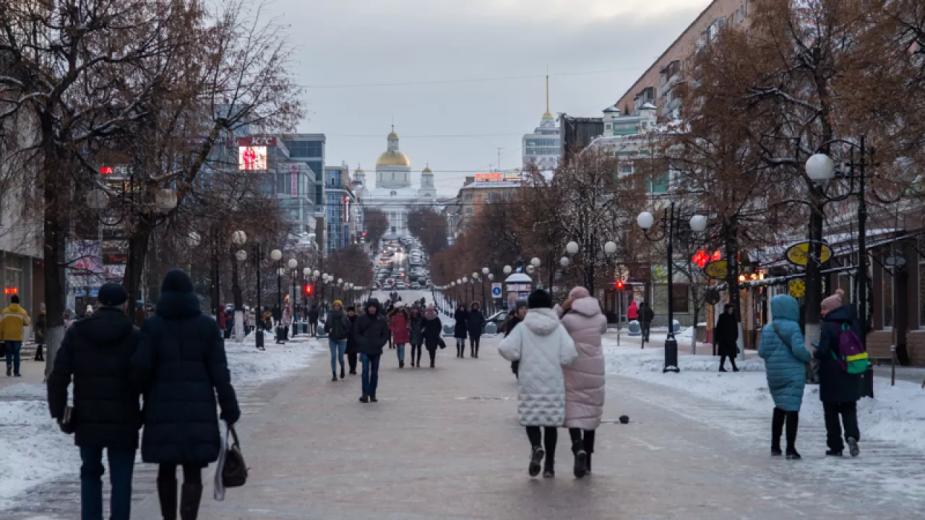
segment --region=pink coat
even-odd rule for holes
[[[395,344],[404,344],[410,342],[410,333],[409,324],[404,313],[399,311],[392,315],[389,322],[389,327]]]
[[[598,300],[590,296],[587,290],[578,286],[569,293],[573,300],[570,311],[561,316],[561,322],[574,341],[578,356],[575,362],[563,368],[566,392],[566,410],[565,427],[593,430],[599,426],[602,418],[605,395],[605,364],[601,342],[602,335],[607,330],[607,321],[601,311]]]

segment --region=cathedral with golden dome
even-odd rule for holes
[[[375,178],[375,186],[367,186],[366,174],[359,168],[355,173],[354,190],[358,195],[364,208],[373,208],[382,210],[388,218],[390,224],[386,235],[405,236],[409,234],[408,229],[407,215],[415,209],[424,206],[433,208],[436,204],[436,190],[434,184],[434,174],[428,166],[420,172],[420,181],[417,187],[413,186],[412,177],[414,173],[411,160],[408,156],[400,150],[399,137],[393,126],[387,137],[387,148],[376,161]]]

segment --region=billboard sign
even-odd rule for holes
[[[489,172],[485,173],[476,173],[474,176],[476,182],[500,182],[504,180],[504,175],[500,172]]]
[[[268,168],[268,148],[265,146],[238,146],[238,157],[239,171],[266,171]]]

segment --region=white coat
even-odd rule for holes
[[[554,310],[546,308],[529,309],[522,324],[514,329],[500,344],[499,351],[504,358],[510,361],[520,360],[518,381],[519,391],[518,413],[521,424],[525,426],[544,426],[557,427],[562,426],[565,418],[565,385],[562,367],[571,364],[577,357],[577,352],[573,341],[559,321]]]

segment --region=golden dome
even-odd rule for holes
[[[392,166],[411,167],[411,160],[402,152],[387,151],[381,154],[376,163],[376,167],[385,166]]]

